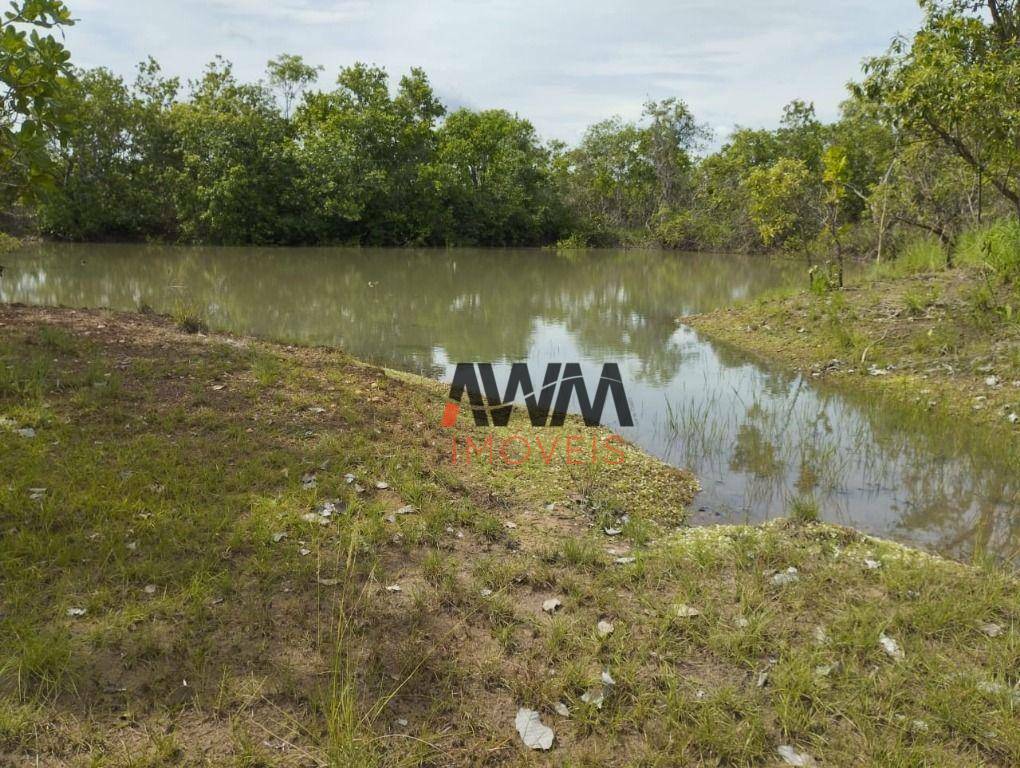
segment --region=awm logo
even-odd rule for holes
[[[549,363],[546,368],[541,388],[536,394],[527,363],[512,363],[505,391],[500,393],[491,363],[457,363],[442,421],[443,428],[455,426],[462,399],[466,393],[476,426],[507,426],[519,390],[525,402],[531,424],[537,427],[563,427],[572,397],[576,397],[581,416],[587,426],[599,426],[607,398],[612,397],[620,427],[634,426],[619,368],[616,363],[604,363],[594,396],[590,397],[578,363]]]

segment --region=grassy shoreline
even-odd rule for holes
[[[336,350],[293,347],[217,334],[186,335],[165,319],[109,312],[0,306],[0,582],[0,763],[17,765],[672,765],[783,765],[785,747],[828,765],[844,764],[847,754],[874,765],[1009,765],[1020,761],[1018,593],[1013,577],[951,562],[830,525],[785,520],[761,527],[678,528],[697,481],[628,447],[625,463],[612,467],[533,461],[514,467],[450,462],[449,433],[438,427],[444,393],[436,386],[359,363]],[[519,707],[532,708],[556,733],[551,752],[528,751],[513,728]],[[457,432],[484,441],[485,433],[461,423]]]
[[[946,417],[966,420],[1014,442],[1020,431],[1020,328],[1011,310],[1009,320],[1000,317],[1001,307],[1011,306],[1012,285],[994,285],[980,269],[963,267],[952,270],[925,271],[915,274],[859,280],[842,291],[820,295],[807,291],[756,300],[740,306],[682,318],[681,322],[712,338],[765,361],[779,362],[814,378],[871,392]]]

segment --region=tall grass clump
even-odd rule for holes
[[[872,265],[868,275],[873,279],[887,279],[943,270],[947,266],[946,246],[934,236],[925,235],[912,238],[905,242],[896,258]]]
[[[1012,282],[1020,277],[1020,222],[1013,220],[999,220],[989,225],[967,231],[960,237],[956,250],[955,258],[958,264],[976,266],[992,272],[1004,282]]]

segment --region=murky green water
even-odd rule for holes
[[[456,361],[530,362],[538,373],[547,361],[579,361],[594,376],[606,360],[620,363],[636,425],[620,432],[653,453],[696,471],[705,489],[696,501],[695,521],[758,521],[784,513],[790,496],[812,494],[820,500],[827,519],[964,558],[985,551],[1010,560],[1017,553],[1020,497],[1015,458],[983,437],[932,417],[823,387],[809,379],[753,363],[735,351],[711,343],[676,322],[677,316],[719,307],[804,278],[801,264],[722,255],[608,251],[568,256],[533,250],[228,249],[111,245],[43,245],[5,257],[6,271],[0,283],[0,300],[38,304],[136,309],[143,303],[163,312],[180,306],[199,309],[214,328],[295,342],[338,345],[361,359],[438,378],[448,378]]]

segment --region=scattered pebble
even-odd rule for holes
[[[542,606],[542,610],[547,613],[555,613],[562,605],[561,601],[556,598],[551,598],[544,601]]]
[[[515,522],[509,521],[504,521],[504,524],[503,522],[504,527],[511,530],[517,528],[517,524]]]
[[[777,749],[778,754],[785,764],[801,768],[805,768],[817,765],[812,757],[806,753],[798,752],[792,745],[780,745]]]
[[[380,481],[375,482],[375,488],[378,490],[385,490],[389,488],[388,482]]]
[[[615,628],[612,622],[603,619],[598,622],[596,629],[599,636],[604,638],[607,637],[613,633]]]
[[[636,558],[632,556],[622,556],[620,557],[616,557],[614,561],[617,564],[622,565],[631,564],[636,562]]]
[[[556,713],[565,718],[570,718],[570,711],[567,705],[564,702],[560,701],[554,705],[554,709]]]
[[[287,532],[277,532],[272,535],[272,540],[274,543],[278,543],[282,541],[287,538]]]
[[[392,593],[398,593],[402,591],[401,585],[395,584],[391,584],[386,587],[386,591]]]
[[[353,483],[355,479],[355,475],[351,473],[348,473],[344,475],[344,479],[347,484],[351,484]]]
[[[1002,633],[1003,629],[1001,625],[994,623],[986,623],[979,626],[980,630],[989,637],[993,638],[997,637]]]
[[[582,702],[589,704],[600,710],[602,709],[604,702],[604,694],[603,690],[593,689],[585,692],[581,697]]]
[[[867,570],[876,570],[881,567],[882,563],[876,560],[868,558],[865,558],[863,562]]]
[[[601,675],[601,680],[604,686],[613,686],[617,683],[608,670],[604,670]]]
[[[147,594],[152,595],[156,593],[157,589],[156,585],[152,584],[147,584],[142,590]]]
[[[334,586],[338,585],[342,581],[338,578],[318,578],[317,583],[323,586]]]
[[[21,428],[15,431],[22,437],[27,438],[32,438],[36,437],[36,430],[30,427],[24,427],[26,428]]]
[[[67,609],[66,614],[70,617],[81,617],[87,614],[87,609],[82,607],[72,607]]]
[[[302,556],[306,556],[310,554],[312,550],[303,547],[299,549],[299,554]]]
[[[401,507],[396,510],[394,514],[399,515],[403,515],[415,513],[415,509],[414,505],[409,504]]]
[[[883,633],[879,638],[879,642],[882,648],[888,656],[896,661],[900,661],[905,658],[905,654],[897,641]]]
[[[607,527],[603,529],[605,534],[608,536],[617,536],[622,533],[622,529],[613,527]]]
[[[488,588],[484,588],[482,589],[481,589],[479,594],[483,597],[488,597],[492,595],[493,594],[493,590]]]
[[[790,566],[784,571],[777,573],[772,576],[771,580],[774,585],[781,586],[791,584],[799,581],[799,575],[796,567]]]
[[[674,607],[674,614],[679,618],[692,618],[700,615],[700,610],[685,604],[679,604]]]
[[[536,750],[549,750],[552,746],[554,738],[554,733],[552,729],[542,723],[538,712],[523,707],[518,710],[515,720],[515,726],[521,739],[528,748]]]

